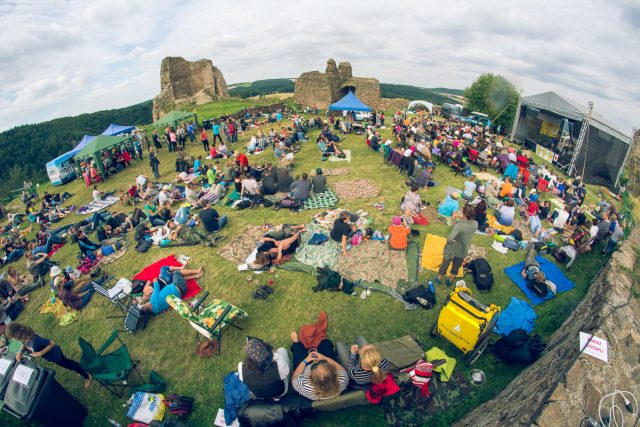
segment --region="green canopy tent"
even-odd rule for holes
[[[172,125],[175,127],[177,127],[179,121],[185,120],[190,117],[194,117],[194,118],[197,125],[197,114],[194,112],[187,112],[183,111],[173,110],[162,117],[153,123],[154,126],[161,126]]]
[[[85,159],[93,157],[100,172],[103,178],[105,177],[105,173],[102,162],[100,158],[100,154],[105,151],[122,144],[130,139],[130,137],[116,136],[99,135],[90,142],[80,151],[76,154],[75,158],[78,163]]]

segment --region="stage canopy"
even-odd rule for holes
[[[136,129],[136,127],[134,126],[123,126],[115,124],[110,124],[110,126],[101,134],[110,136],[119,135],[124,133],[128,133]]]
[[[516,117],[513,139],[535,152],[546,160],[554,164],[566,173],[582,175],[586,183],[606,186],[612,188],[617,186],[619,177],[624,168],[631,144],[631,138],[625,134],[599,114],[593,110],[581,147],[579,143],[580,135],[589,107],[552,92],[546,92],[539,94],[521,98],[521,105]],[[575,151],[580,146],[578,154],[574,156]]]
[[[365,104],[359,99],[356,97],[354,93],[350,91],[350,92],[341,99],[329,107],[329,110],[337,111],[360,111],[369,112],[374,110]]]

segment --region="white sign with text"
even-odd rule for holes
[[[608,342],[605,340],[596,336],[582,332],[580,332],[580,349],[582,349],[582,352],[589,355],[608,363]]]

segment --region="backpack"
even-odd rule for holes
[[[511,250],[517,251],[518,250],[520,246],[514,238],[510,236],[507,236],[502,243],[503,246]]]
[[[247,199],[242,199],[237,201],[236,201],[231,205],[232,209],[242,210],[250,207],[251,205],[251,201]]]
[[[559,248],[556,248],[551,251],[552,256],[560,263],[563,264],[567,263],[569,259],[567,255],[564,251],[560,251]]]
[[[141,222],[135,230],[134,239],[139,242],[139,241],[144,240],[147,229],[148,231],[148,226]]]
[[[354,246],[361,244],[364,238],[362,232],[359,230],[355,232],[351,239],[351,245]]]
[[[420,305],[424,308],[429,309],[433,308],[436,304],[436,298],[435,289],[431,283],[428,288],[422,284],[406,292],[403,297],[408,303]]]
[[[144,239],[140,240],[134,249],[140,253],[145,253],[150,249],[152,245],[152,241]]]
[[[193,398],[187,396],[169,395],[163,401],[169,413],[180,417],[188,415],[192,412],[193,402]]]
[[[510,234],[517,242],[518,240],[518,242],[523,240],[523,236],[521,231],[517,229],[514,229]]]
[[[506,336],[502,337],[494,344],[493,349],[494,354],[500,359],[507,362],[526,364],[530,364],[537,360],[546,347],[546,345],[541,339],[539,335],[530,336],[524,329],[515,329]]]
[[[279,208],[283,208],[296,209],[300,208],[300,204],[299,204],[298,200],[295,199],[290,197],[285,197],[279,201],[277,205]]]
[[[548,295],[550,290],[549,287],[546,282],[539,282],[535,280],[529,281],[531,280],[526,280],[526,284],[529,289],[537,296],[544,298]]]
[[[477,258],[469,263],[469,268],[473,276],[474,281],[478,290],[483,291],[490,291],[494,282],[494,278],[490,264],[486,260],[485,258]]]

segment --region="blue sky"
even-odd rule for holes
[[[308,70],[323,70],[327,59],[352,62],[354,75],[376,77],[382,82],[412,84],[419,86],[465,88],[483,71],[505,75],[526,95],[552,90],[586,105],[588,100],[594,101],[595,108],[629,135],[633,126],[640,126],[640,79],[636,78],[640,65],[640,0],[581,1],[577,0],[525,2],[486,0],[482,2],[458,1],[342,1],[324,0],[317,2],[286,1],[112,0],[106,1],[0,0],[0,79],[0,130],[68,115],[120,107],[147,100],[159,93],[159,64],[164,56],[182,56],[190,60],[209,58],[222,70],[228,83],[280,77],[294,77]]]

